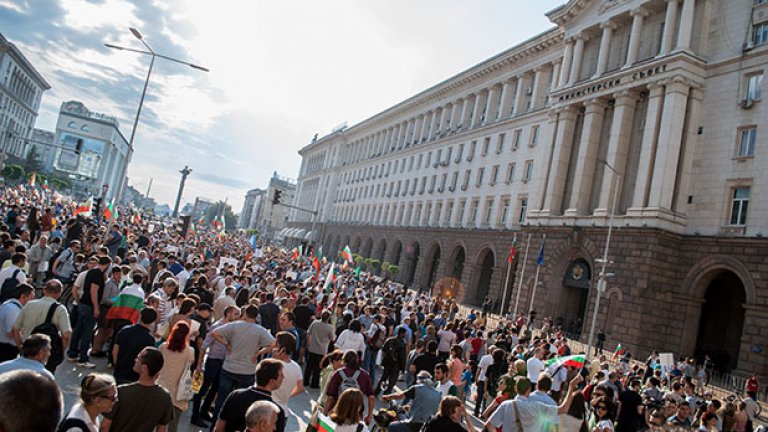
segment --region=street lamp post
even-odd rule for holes
[[[610,275],[606,273],[606,268],[608,264],[608,257],[615,213],[616,204],[621,181],[621,176],[613,166],[604,160],[599,160],[617,177],[614,186],[613,200],[609,220],[608,231],[602,259],[596,261],[601,263],[601,269],[598,278],[596,297],[588,340],[586,356],[589,359],[592,348],[595,329],[602,292],[606,291],[607,279]]]
[[[153,69],[154,63],[157,57],[173,62],[186,65],[205,72],[209,72],[209,69],[192,63],[156,53],[146,42],[140,32],[136,29],[131,27],[130,31],[147,49],[147,51],[125,47],[105,43],[105,47],[123,51],[128,51],[151,56],[151,59],[148,71],[144,84],[140,100],[135,117],[129,141],[129,148],[132,149],[136,132],[143,106],[148,86]]]
[[[184,169],[179,171],[182,175],[176,200],[174,208],[172,217],[175,218],[178,216],[178,211],[185,184],[186,178],[193,171],[189,167],[185,165]]]

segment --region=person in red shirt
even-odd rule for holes
[[[755,373],[747,379],[745,387],[745,391],[752,399],[756,399],[757,394],[759,389],[759,381]]]
[[[46,208],[41,218],[41,231],[44,233],[50,233],[53,229],[53,224],[52,211],[50,208]]]

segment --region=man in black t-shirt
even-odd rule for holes
[[[140,352],[147,346],[153,346],[155,341],[151,333],[151,329],[158,316],[156,311],[152,308],[146,307],[140,311],[140,322],[134,325],[127,326],[120,330],[116,338],[112,353],[115,360],[113,374],[118,385],[135,381],[139,379],[139,374],[134,371],[134,367],[135,360]]]
[[[105,284],[105,273],[113,261],[108,257],[103,256],[99,257],[98,266],[88,271],[82,288],[83,292],[78,307],[78,319],[71,338],[69,349],[67,354],[68,360],[72,362],[77,361],[79,366],[91,369],[95,368],[94,364],[90,362],[88,353],[94,336],[94,326],[96,319],[100,316],[99,301],[102,298]]]
[[[278,317],[280,313],[280,307],[274,303],[274,293],[267,293],[267,302],[266,302],[260,306],[259,314],[261,317],[261,325],[272,333],[273,337],[278,332]]]
[[[226,399],[220,412],[214,428],[214,432],[229,432],[245,430],[245,416],[246,412],[253,402],[262,400],[272,402],[271,392],[279,388],[284,380],[282,361],[274,359],[264,359],[256,366],[256,381],[254,386],[233,391]],[[287,420],[286,413],[276,404],[279,410],[276,432],[284,432]]]
[[[433,340],[427,343],[427,351],[421,354],[414,359],[410,372],[414,375],[418,374],[421,371],[425,371],[433,373],[435,366],[440,362],[436,354],[438,342]]]

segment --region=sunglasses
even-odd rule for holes
[[[118,399],[118,398],[117,394],[115,394],[111,396],[98,396],[101,398],[109,400],[112,402],[116,402]]]
[[[601,410],[607,410],[607,407],[605,406],[597,406],[596,409]]]

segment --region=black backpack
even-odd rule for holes
[[[399,366],[398,357],[398,344],[394,338],[391,338],[386,341],[382,347],[382,365],[390,365]]]
[[[46,316],[45,322],[37,326],[32,330],[31,334],[43,334],[49,336],[51,341],[51,354],[49,360],[49,364],[54,365],[59,365],[63,360],[63,345],[59,330],[56,325],[52,323],[53,316],[57,308],[60,304],[58,302],[54,302],[50,307]]]
[[[7,278],[3,283],[0,289],[0,303],[12,298],[15,297],[16,292],[17,288],[20,283],[17,278],[17,276],[21,269],[16,269],[11,277]]]
[[[78,429],[84,432],[88,432],[89,430],[88,426],[83,420],[75,418],[67,418],[61,422],[56,432],[66,432],[72,429]]]

